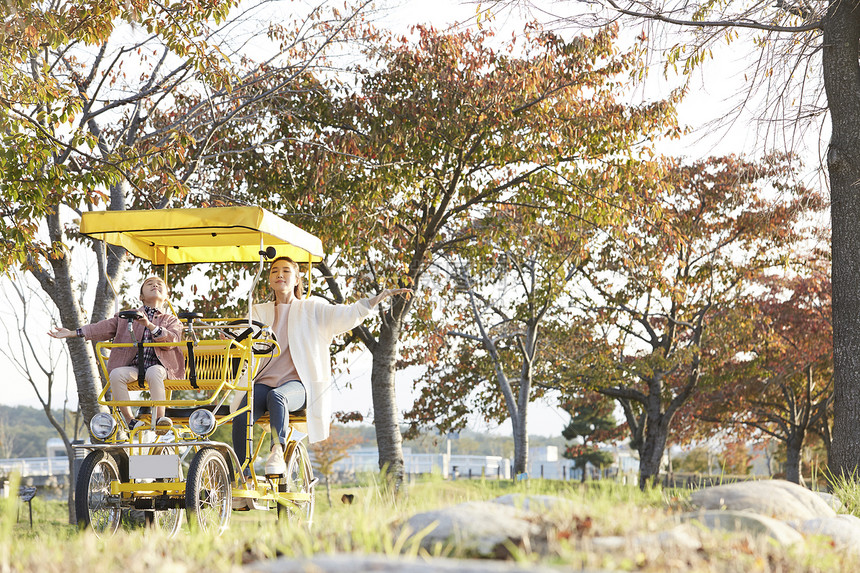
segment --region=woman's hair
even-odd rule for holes
[[[296,262],[289,257],[285,256],[276,257],[271,263],[269,268],[279,261],[286,261],[289,265],[293,267],[294,273],[296,277],[296,284],[294,288],[294,296],[299,299],[303,297],[303,279],[300,267]]]

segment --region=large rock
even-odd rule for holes
[[[556,496],[544,495],[510,494],[493,499],[493,502],[541,514],[561,512],[568,513],[574,510],[577,504],[569,499]]]
[[[425,560],[379,555],[340,554],[336,555],[321,555],[306,559],[293,559],[283,558],[272,561],[261,561],[244,566],[244,571],[251,573],[560,573],[570,568],[557,569],[531,564],[517,564],[505,562],[481,560],[475,561],[456,559],[437,558]],[[576,570],[582,573],[599,573],[594,570]]]
[[[507,553],[506,544],[511,542],[519,546],[527,545],[531,537],[537,535],[542,530],[536,525],[537,515],[509,506],[491,502],[469,502],[442,509],[415,514],[402,526],[409,529],[410,537],[421,534],[420,545],[431,552],[437,544],[450,545],[469,553],[481,556],[502,556]]]
[[[738,533],[744,533],[756,536],[767,536],[784,546],[789,546],[803,541],[803,536],[795,529],[783,522],[769,517],[748,512],[738,511],[709,510],[705,511],[687,513],[680,516],[682,522],[697,522],[712,530],[720,530]]]
[[[590,541],[592,548],[603,551],[617,551],[627,548],[649,548],[666,553],[672,552],[695,551],[702,547],[702,543],[698,538],[692,526],[684,524],[665,531],[631,537],[614,536],[596,537]]]
[[[830,537],[836,547],[850,551],[856,554],[860,554],[860,518],[846,513],[835,517],[823,518],[817,518],[805,521],[797,525],[797,529],[805,535],[824,535]]]
[[[694,492],[691,497],[691,503],[696,507],[708,510],[718,510],[749,511],[777,519],[801,521],[817,518],[835,517],[835,511],[815,493],[799,485],[784,480],[765,480],[759,481],[741,482],[707,488]]]
[[[844,505],[840,499],[832,494],[824,492],[815,492],[827,505],[833,509],[838,513],[844,509]]]

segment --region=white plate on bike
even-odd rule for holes
[[[149,455],[129,456],[129,479],[153,479],[180,478],[180,459],[178,455],[165,455]]]

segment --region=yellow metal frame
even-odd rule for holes
[[[308,292],[311,288],[311,266],[325,255],[318,238],[258,207],[225,207],[194,209],[163,209],[157,211],[105,211],[83,213],[80,226],[80,234],[124,248],[134,255],[163,267],[163,279],[167,285],[169,264],[216,262],[259,262],[255,285],[263,266],[261,251],[274,247],[276,256],[287,256],[298,262],[307,263]],[[118,406],[200,407],[226,404],[230,391],[253,391],[252,382],[261,361],[253,354],[254,339],[242,340],[194,340],[195,370],[198,388],[192,386],[188,377],[187,342],[161,343],[145,343],[146,347],[179,347],[186,356],[186,379],[165,381],[166,400],[107,400],[110,387],[106,355],[112,348],[137,347],[135,343],[100,342],[96,346],[97,360],[107,382],[98,398],[99,403],[110,407],[119,427],[125,427]],[[278,492],[274,482],[259,480],[251,466],[254,489],[245,489],[242,474],[248,460],[237,460],[233,451],[234,484],[239,486],[232,489],[234,497],[276,502],[283,504],[309,502],[312,494],[300,492]],[[110,492],[125,499],[166,495],[175,498],[185,494],[186,482],[181,479],[170,482],[111,482]],[[139,450],[141,454],[150,454],[155,444],[142,444],[145,427],[131,431],[127,439],[120,440],[117,432],[107,440],[109,447],[117,446],[130,453]],[[174,440],[158,447],[188,447],[190,452],[197,452],[205,444],[195,437],[189,440],[190,429],[180,420],[171,430]],[[250,400],[245,406],[227,415],[216,414],[216,425],[220,426],[252,410]],[[206,392],[207,396],[199,399],[171,400],[172,391],[187,390]],[[294,430],[307,433],[306,420],[291,417],[287,444],[293,442]],[[250,461],[258,458],[268,430],[265,416],[256,422],[265,428],[263,436],[255,446]],[[216,329],[229,319],[205,319],[205,328]],[[242,362],[235,373],[231,365],[235,358]],[[242,376],[243,367],[254,371]]]

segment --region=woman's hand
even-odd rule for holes
[[[412,294],[412,289],[407,287],[403,288],[389,289],[384,290],[382,294],[383,295],[383,299],[386,298],[399,295],[404,295],[407,299],[411,298]]]
[[[52,331],[49,331],[47,334],[52,337],[57,339],[61,339],[75,337],[77,336],[76,332],[62,327],[58,327]]]
[[[390,297],[400,295],[405,296],[408,300],[412,295],[412,289],[407,287],[408,288],[386,289],[379,294],[372,298],[370,300],[371,307],[375,307],[378,304],[383,300]]]

